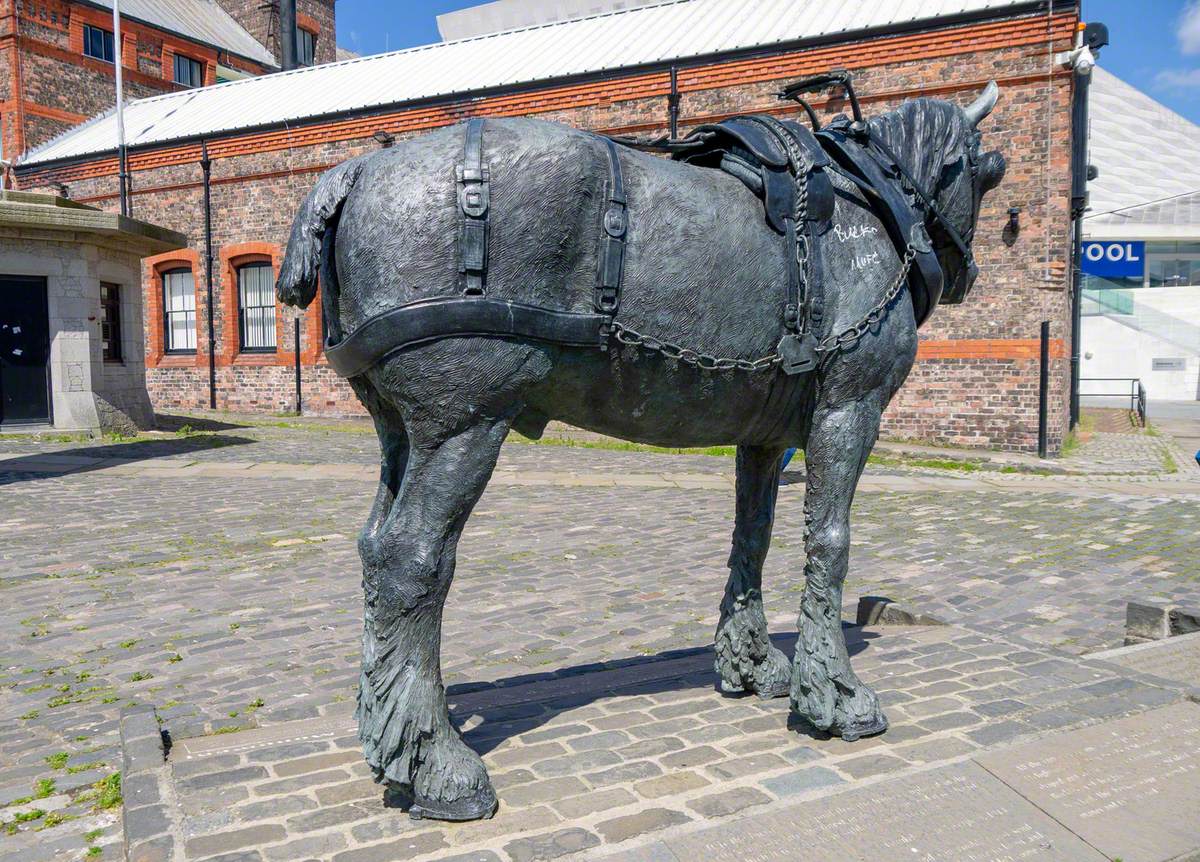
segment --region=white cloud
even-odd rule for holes
[[[1155,77],[1155,83],[1159,88],[1188,89],[1200,88],[1200,69],[1167,69],[1159,72]]]
[[[1200,0],[1189,0],[1180,16],[1177,35],[1182,53],[1189,55],[1200,54]]]

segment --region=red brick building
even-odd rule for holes
[[[829,0],[687,0],[278,74],[198,91],[187,105],[177,95],[130,105],[126,127],[150,131],[130,138],[135,214],[187,234],[190,246],[148,261],[143,280],[148,388],[157,407],[204,407],[210,402],[201,141],[212,159],[214,365],[218,407],[275,412],[292,407],[294,368],[291,311],[262,307],[257,285],[276,273],[293,214],[319,173],[348,157],[382,145],[375,135],[406,137],[474,115],[529,115],[605,132],[656,134],[666,131],[671,66],[678,66],[681,130],[735,113],[761,111],[793,116],[798,109],[773,95],[790,79],[834,68],[851,68],[868,113],[923,95],[967,102],[992,78],[1003,88],[1000,104],[983,126],[986,147],[1003,149],[1009,164],[1007,179],[985,201],[975,246],[983,274],[965,305],[940,308],[922,330],[918,364],[886,417],[885,435],[1020,450],[1036,448],[1038,420],[1038,328],[1043,319],[1051,322],[1050,447],[1055,452],[1066,432],[1070,325],[1069,285],[1072,73],[1057,56],[1073,46],[1079,21],[1077,4],[988,0],[933,0],[896,6]],[[108,208],[117,207],[117,162],[111,124],[100,120],[28,154],[15,169],[21,188],[66,184],[73,199]],[[299,351],[306,412],[357,413],[362,409],[322,358],[318,301],[303,317]],[[1006,231],[1011,207],[1020,207],[1020,232]],[[819,106],[829,116],[846,108],[835,100]],[[255,3],[221,2],[237,15]]]
[[[0,157],[10,160],[115,105],[114,59],[118,49],[114,42],[112,0],[0,0]],[[120,54],[127,101],[276,71],[280,65],[278,5],[256,0],[123,0]],[[300,0],[296,17],[301,43],[311,51],[306,64],[330,62],[335,58],[333,0]]]

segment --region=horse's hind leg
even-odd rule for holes
[[[466,745],[450,721],[440,671],[441,615],[454,571],[457,541],[471,510],[486,486],[511,420],[476,417],[468,427],[449,430],[429,420],[405,417],[409,439],[407,462],[397,498],[374,528],[375,511],[360,542],[365,596],[363,663],[358,706],[359,732],[366,757],[378,781],[397,786],[413,796],[412,815],[448,820],[464,820],[490,816],[496,808],[496,797],[481,759]],[[377,506],[388,494],[381,485]]]
[[[848,740],[883,732],[889,726],[873,690],[857,678],[851,667],[841,626],[842,588],[847,571],[850,538],[849,515],[855,487],[877,435],[881,411],[870,398],[817,408],[805,452],[807,479],[805,502],[806,536],[806,585],[803,593],[791,688],[791,708],[817,728],[837,734]]]
[[[728,692],[753,692],[764,698],[783,696],[789,691],[790,669],[786,656],[770,644],[761,591],[762,567],[769,548],[779,481],[781,449],[755,446],[739,446],[737,452],[736,516],[732,550],[729,560],[730,573],[721,607],[721,615],[715,638],[715,664],[722,690]]]

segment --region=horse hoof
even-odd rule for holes
[[[408,812],[411,819],[415,820],[430,819],[457,822],[492,818],[498,807],[498,802],[492,789],[488,787],[477,791],[474,795],[450,801],[432,800],[415,797]]]
[[[844,742],[853,742],[865,737],[869,737],[883,733],[888,729],[889,725],[887,718],[881,713],[872,721],[853,724],[841,729],[839,734]]]
[[[756,692],[758,698],[765,701],[788,696],[790,692],[790,682],[784,681],[775,686],[766,688]]]

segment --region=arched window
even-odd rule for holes
[[[273,269],[269,262],[255,262],[239,266],[237,270],[240,347],[242,352],[274,352],[276,348],[276,318]]]
[[[196,301],[193,274],[191,268],[176,268],[162,272],[163,315],[165,353],[192,353],[196,352]]]

